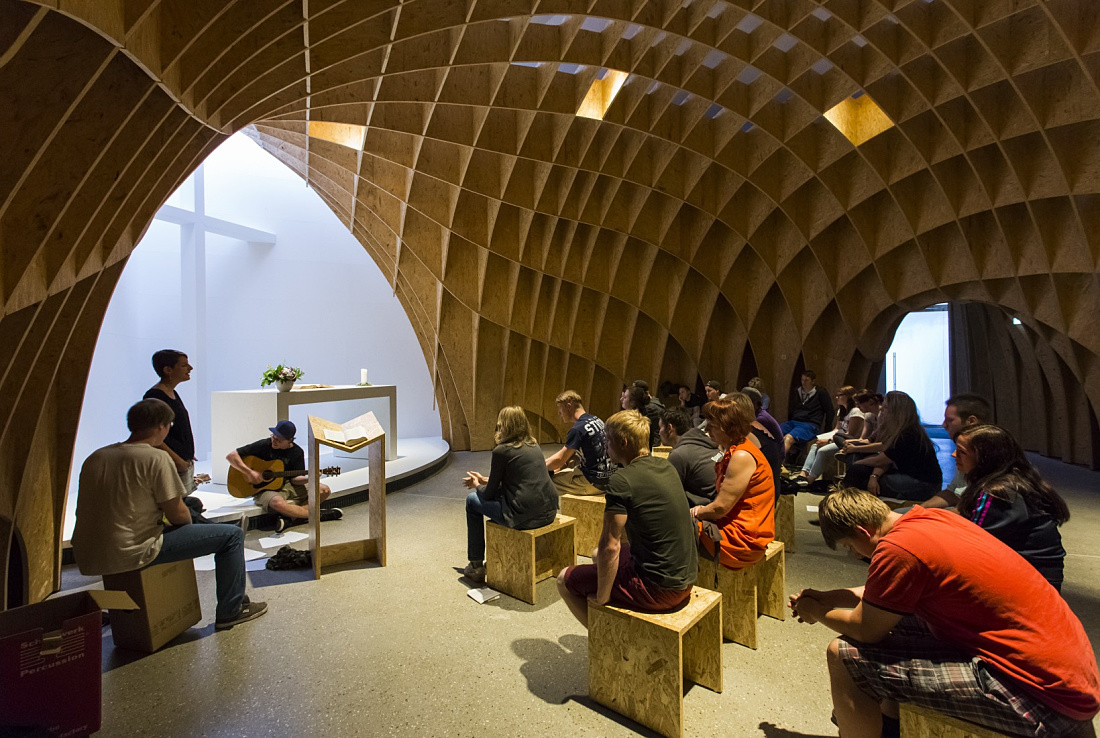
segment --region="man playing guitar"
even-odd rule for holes
[[[302,470],[306,468],[304,450],[294,442],[296,427],[291,420],[282,420],[270,428],[271,436],[231,451],[226,458],[231,467],[241,472],[248,481],[255,485],[265,481],[263,475],[249,466],[245,457],[255,457],[266,462],[281,460],[285,469]],[[306,521],[308,517],[306,474],[286,479],[281,489],[261,491],[253,499],[263,510],[277,515],[276,530],[281,531],[291,525]],[[321,509],[320,518],[322,522],[341,519],[344,513],[338,508]],[[327,484],[321,483],[318,504],[322,503],[329,497],[331,490]]]

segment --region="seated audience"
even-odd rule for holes
[[[825,424],[833,417],[833,408],[826,389],[816,386],[816,374],[811,370],[805,370],[800,376],[800,384],[792,391],[789,405],[788,420],[781,425],[785,457],[797,443],[801,444],[811,441],[825,428]]]
[[[707,430],[723,455],[715,467],[717,495],[712,502],[691,508],[691,515],[699,524],[699,541],[706,556],[729,568],[736,569],[754,564],[763,558],[768,544],[775,538],[775,494],[773,474],[763,454],[748,438],[755,415],[752,401],[743,393],[736,392],[704,406],[703,414],[708,421]],[[712,534],[721,538],[716,543]]]
[[[846,489],[827,496],[819,506],[821,533],[831,549],[839,545],[871,563],[864,587],[824,591],[805,589],[791,597],[791,608],[800,622],[823,624],[842,635],[826,649],[835,720],[844,738],[898,736],[897,703],[909,703],[982,725],[1007,734],[1064,738],[1077,735],[1094,735],[1090,721],[1100,708],[1100,681],[1093,649],[1080,621],[1054,589],[1024,559],[988,533],[952,512],[915,506],[902,516],[865,491]]]
[[[754,376],[748,381],[747,386],[759,392],[762,399],[762,408],[764,411],[768,411],[770,404],[770,396],[764,391],[763,384],[763,380],[758,376]]]
[[[171,427],[175,413],[167,403],[157,399],[145,399],[132,406],[127,413],[128,439],[94,451],[85,461],[80,472],[75,527],[72,538],[74,556],[81,573],[88,575],[111,575],[214,554],[217,603],[215,630],[224,630],[264,615],[268,607],[264,602],[250,602],[245,591],[244,532],[240,526],[224,524],[193,525],[191,513],[183,502],[185,491],[177,469],[168,453],[160,449]],[[162,519],[171,527],[165,529]]]
[[[719,399],[722,395],[722,384],[716,380],[710,380],[705,384],[704,388],[707,402],[711,402]]]
[[[513,529],[528,530],[548,525],[555,520],[558,504],[558,494],[545,464],[545,460],[532,434],[523,407],[509,405],[498,413],[489,477],[470,470],[463,481],[470,492],[466,500],[468,564],[462,573],[479,584],[485,581],[485,535],[484,518]]]
[[[640,390],[644,393],[644,405],[640,408],[640,412],[647,417],[651,424],[650,441],[650,448],[660,445],[659,428],[660,414],[664,407],[662,403],[650,394],[648,383],[643,380],[636,380],[633,384],[634,387]]]
[[[677,389],[677,395],[680,407],[684,408],[690,413],[692,424],[697,425],[701,418],[701,408],[703,404],[699,397],[692,393],[691,389],[685,385],[680,384]]]
[[[763,454],[772,472],[776,495],[780,493],[782,450],[781,434],[778,430],[778,424],[772,422],[775,426],[775,431],[761,420],[761,415],[771,418],[762,408],[760,392],[752,387],[746,387],[741,390],[752,402],[756,415],[748,438]]]
[[[556,407],[562,421],[572,424],[567,436],[565,446],[546,460],[546,467],[553,475],[553,481],[559,494],[597,495],[603,493],[614,470],[614,466],[608,457],[605,446],[603,421],[594,415],[586,412],[579,394],[572,390],[566,390],[556,397]],[[578,463],[570,469],[566,467],[575,457]]]
[[[935,448],[921,424],[916,405],[910,396],[901,391],[893,391],[886,394],[879,421],[877,443],[881,450],[850,464],[844,483],[848,486],[866,490],[877,496],[916,501],[925,499],[942,486],[942,473],[936,454]]]
[[[667,458],[678,474],[685,492],[689,507],[710,502],[715,498],[714,465],[721,457],[717,447],[706,433],[691,425],[687,410],[681,407],[673,407],[662,410],[660,422],[660,439],[662,444],[673,447]]]
[[[994,423],[991,405],[984,398],[975,394],[961,393],[948,399],[945,404],[943,427],[948,433],[952,441],[956,441],[957,437],[962,430],[981,424]],[[953,508],[958,506],[959,500],[966,488],[966,476],[956,464],[956,471],[950,483],[940,492],[921,503],[923,507]]]
[[[807,487],[821,476],[826,466],[835,456],[841,444],[852,438],[861,438],[865,427],[865,415],[854,401],[855,389],[851,386],[845,386],[839,389],[835,397],[837,401],[836,420],[834,427],[831,431],[820,434],[810,446],[807,456],[797,480],[798,485]]]
[[[606,446],[611,460],[622,466],[612,475],[606,497],[606,508],[594,564],[567,567],[558,574],[558,588],[562,598],[576,618],[587,628],[588,598],[593,597],[596,603],[613,605],[645,612],[665,612],[680,606],[688,599],[697,575],[697,554],[693,526],[683,501],[683,490],[676,472],[668,461],[650,456],[648,450],[648,419],[634,411],[622,411],[611,416],[606,425]],[[624,530],[630,543],[623,540]]]
[[[294,442],[296,427],[291,420],[282,420],[269,430],[271,435],[230,452],[226,457],[231,467],[240,471],[251,484],[256,485],[264,481],[262,474],[248,464],[251,457],[263,462],[282,461],[285,471],[303,471],[299,476],[285,478],[280,489],[265,489],[254,496],[254,502],[266,512],[276,514],[276,531],[280,532],[289,526],[308,521],[308,502],[306,465],[304,450]],[[320,520],[323,522],[342,519],[343,513],[338,507],[320,510]],[[319,483],[318,506],[332,494],[328,484]]]
[[[965,475],[966,484],[958,505],[958,512],[987,531],[1017,552],[1030,563],[1060,592],[1063,579],[1063,564],[1066,553],[1062,545],[1059,526],[1069,520],[1070,514],[1065,501],[1041,476],[1025,455],[1017,441],[1005,430],[993,425],[977,425],[963,429],[956,437],[956,459],[958,470]]]

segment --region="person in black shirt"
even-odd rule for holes
[[[649,422],[637,411],[622,411],[613,415],[605,426],[607,451],[612,461],[623,466],[612,475],[606,497],[606,509],[594,564],[567,567],[558,574],[558,588],[563,600],[580,623],[587,628],[588,598],[593,597],[598,604],[610,604],[644,612],[665,612],[677,608],[689,597],[698,572],[698,560],[695,527],[684,501],[684,493],[677,472],[667,460],[653,457],[648,452]]]
[[[604,440],[604,424],[601,419],[585,410],[580,394],[572,390],[566,390],[556,397],[556,405],[560,418],[565,422],[572,423],[563,448],[545,460],[546,467],[553,476],[553,481],[560,494],[598,495],[603,493],[614,470],[614,466],[607,456]],[[575,455],[580,462],[573,468],[566,468]]]
[[[485,518],[512,529],[529,530],[548,525],[555,520],[558,504],[558,495],[538,445],[533,437],[523,407],[509,405],[498,413],[489,477],[470,470],[462,482],[470,491],[466,501],[468,564],[462,574],[479,584],[485,581]]]
[[[637,380],[633,383],[633,387],[641,390],[644,394],[644,401],[639,410],[650,422],[650,436],[649,443],[651,448],[655,446],[661,445],[661,441],[659,431],[660,415],[664,407],[662,403],[651,395],[649,391],[649,386],[647,382],[643,380]]]
[[[144,393],[143,399],[158,399],[169,405],[174,413],[174,420],[164,441],[158,448],[168,452],[185,490],[184,503],[191,513],[193,522],[201,523],[208,522],[202,515],[203,505],[197,497],[190,497],[196,488],[194,477],[195,443],[187,409],[176,389],[178,385],[189,380],[193,368],[189,363],[187,355],[177,350],[165,349],[153,353],[152,364],[159,378],[158,383]]]
[[[284,470],[292,471],[302,470],[302,475],[285,478],[283,488],[263,491],[254,496],[254,502],[265,511],[277,515],[276,530],[281,531],[287,526],[308,520],[308,503],[306,466],[304,450],[294,442],[296,427],[291,420],[281,420],[273,427],[269,438],[259,440],[230,452],[226,457],[231,467],[241,472],[250,483],[259,485],[263,480],[262,475],[247,465],[245,457],[256,457],[267,462],[278,460],[282,461]],[[321,510],[321,521],[337,520],[344,515],[338,507]],[[332,491],[327,484],[320,483],[318,504],[324,503]]]

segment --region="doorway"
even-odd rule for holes
[[[902,391],[910,395],[916,403],[923,423],[935,426],[942,420],[944,404],[950,395],[950,368],[951,364],[948,303],[939,303],[922,310],[909,313],[901,322],[885,358],[885,391]]]

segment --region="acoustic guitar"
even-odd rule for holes
[[[234,497],[241,498],[251,497],[263,491],[281,489],[284,484],[284,479],[307,475],[307,470],[284,470],[284,461],[277,459],[269,462],[254,456],[245,456],[242,460],[251,469],[260,473],[263,477],[263,481],[257,484],[252,484],[243,473],[231,466],[228,475],[227,484],[229,491]],[[321,476],[336,476],[341,473],[341,469],[338,465],[320,469]]]

